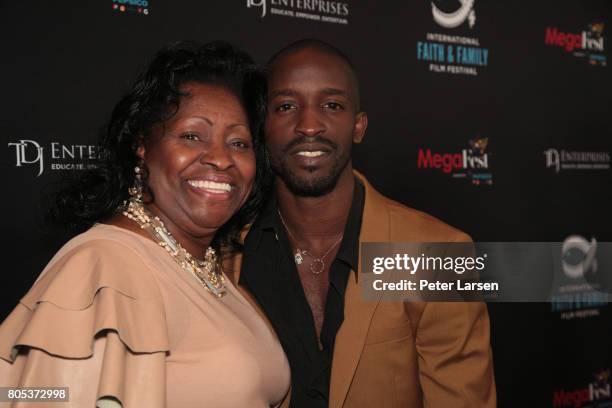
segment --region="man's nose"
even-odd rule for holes
[[[324,122],[321,117],[321,113],[315,108],[304,108],[301,112],[297,123],[295,128],[295,132],[299,135],[304,136],[316,136],[324,132],[326,128]]]
[[[234,162],[228,145],[223,141],[216,141],[212,142],[207,146],[206,150],[201,153],[200,162],[204,165],[212,166],[219,170],[226,170],[233,166]]]

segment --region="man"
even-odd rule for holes
[[[358,80],[354,69],[347,57],[330,45],[316,40],[303,40],[286,47],[274,56],[268,64],[268,113],[265,130],[271,164],[276,174],[274,197],[252,226],[245,240],[244,254],[228,266],[240,288],[252,297],[267,316],[276,331],[290,362],[292,375],[291,407],[495,407],[495,394],[489,338],[489,323],[486,307],[483,303],[385,302],[363,299],[358,285],[360,277],[359,242],[469,242],[468,236],[434,218],[383,197],[351,165],[351,146],[363,139],[367,126],[367,115],[360,110]]]

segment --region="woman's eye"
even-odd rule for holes
[[[187,134],[183,134],[182,137],[187,140],[193,141],[197,141],[201,139],[200,138],[197,134],[193,133],[185,133]]]
[[[249,142],[242,140],[236,140],[231,142],[231,145],[240,149],[249,149],[251,146],[250,142]]]
[[[343,105],[339,104],[341,103],[333,102],[329,102],[325,104],[324,103],[324,107],[328,108],[335,111],[343,110]]]
[[[295,108],[293,105],[289,104],[282,104],[276,108],[276,111],[281,112],[285,112],[291,110]]]

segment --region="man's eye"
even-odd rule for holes
[[[344,109],[343,105],[339,104],[341,103],[333,102],[329,102],[325,104],[324,103],[324,107],[328,108],[335,111],[339,111]]]
[[[291,110],[296,108],[293,105],[289,104],[282,104],[276,108],[276,111],[281,112],[285,112]]]
[[[193,133],[186,133],[182,135],[182,138],[192,141],[196,141],[200,140],[200,138],[197,134]]]

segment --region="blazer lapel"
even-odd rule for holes
[[[351,273],[345,295],[345,301],[344,320],[336,336],[332,366],[329,403],[329,408],[339,408],[343,406],[365,344],[366,337],[372,318],[380,299],[368,301],[364,300],[361,291],[361,285],[370,283],[374,278],[374,274],[365,274],[361,272],[361,249],[360,247],[359,271]],[[372,187],[362,175],[355,171],[355,176],[365,185],[365,201],[360,238],[360,242],[384,242],[389,241],[389,215],[385,203],[385,199],[378,193]]]

